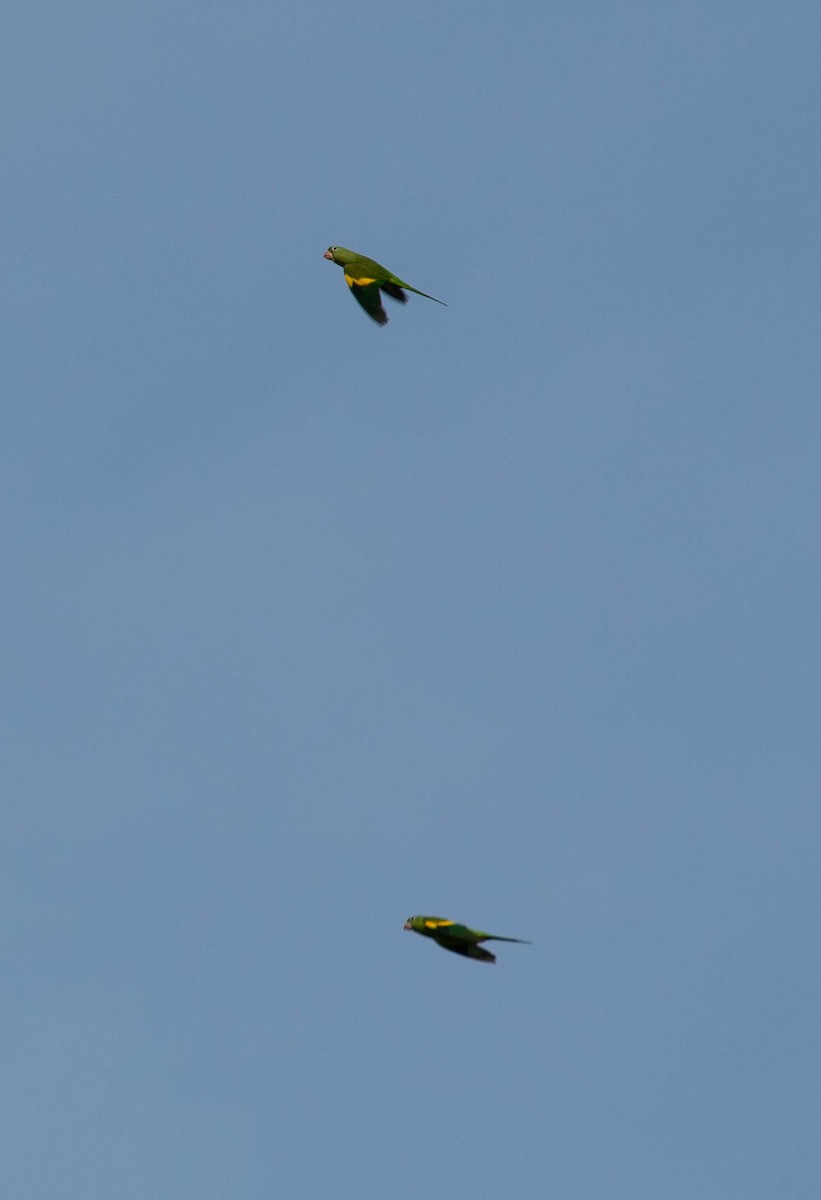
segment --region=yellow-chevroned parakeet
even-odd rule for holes
[[[472,929],[447,919],[433,916],[412,916],[405,922],[404,929],[414,931],[424,936],[432,938],[440,946],[455,953],[484,962],[494,963],[496,959],[494,955],[481,947],[479,943],[490,940],[531,944],[522,939],[503,937]]]
[[[373,260],[340,246],[330,246],[323,256],[343,267],[345,278],[355,298],[364,309],[379,325],[388,323],[388,316],[382,303],[381,291],[403,304],[408,301],[403,288],[444,305],[445,303],[413,287]]]

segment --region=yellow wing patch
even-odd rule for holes
[[[345,272],[345,279],[350,288],[355,285],[360,286],[367,286],[376,282],[375,278],[363,277],[354,277]]]
[[[451,926],[455,923],[451,920],[437,918],[433,919],[425,919],[425,926],[428,928],[433,929]]]

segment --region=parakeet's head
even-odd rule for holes
[[[330,246],[324,253],[324,258],[335,262],[340,265],[345,265],[354,261],[357,256],[351,251],[343,247],[337,246]]]
[[[412,930],[418,932],[423,932],[425,929],[425,922],[426,918],[423,916],[413,916],[408,918],[403,927],[406,930]]]

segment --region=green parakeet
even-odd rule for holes
[[[498,936],[472,929],[447,919],[433,916],[412,916],[405,922],[404,929],[414,931],[424,936],[432,938],[440,946],[455,953],[484,962],[494,963],[497,959],[494,955],[477,944],[488,940],[495,940],[525,944],[532,944],[522,939]]]
[[[367,313],[380,325],[388,323],[388,316],[382,303],[381,291],[402,303],[408,302],[403,288],[444,305],[441,301],[413,287],[373,260],[340,246],[331,246],[324,252],[324,258],[334,262],[343,267],[345,278],[355,298]]]

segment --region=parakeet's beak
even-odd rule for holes
[[[329,249],[324,252],[323,258],[324,257],[325,259],[332,260],[333,256],[330,250],[331,249]]]
[[[412,929],[412,926],[410,921],[406,921],[406,922],[403,927],[403,929],[407,930]]]

